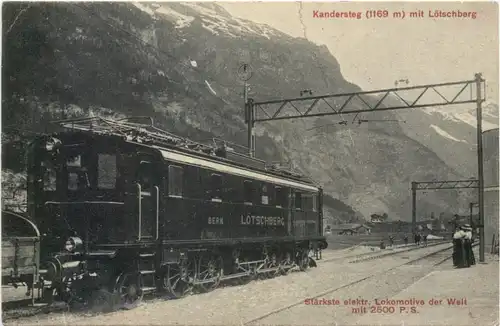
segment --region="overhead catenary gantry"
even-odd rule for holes
[[[476,73],[474,79],[454,82],[365,91],[325,95],[263,101],[255,101],[251,98],[245,99],[245,119],[248,129],[248,146],[251,157],[255,155],[254,127],[257,122],[340,115],[345,114],[356,114],[372,112],[447,106],[476,103],[477,135],[478,185],[478,200],[480,224],[484,225],[484,195],[482,137],[482,104],[485,100],[485,81],[480,73]],[[484,263],[484,226],[480,231],[480,261]],[[419,92],[414,100],[405,99],[400,93],[405,91],[415,91]],[[430,93],[434,93],[434,99],[425,101],[424,98]],[[464,99],[463,96],[470,87],[470,97]],[[444,95],[446,90],[451,90],[453,94]]]
[[[470,180],[439,181],[411,182],[412,200],[412,229],[416,231],[416,197],[417,191],[432,190],[439,190],[462,189],[475,189],[479,188],[479,180],[468,179]]]

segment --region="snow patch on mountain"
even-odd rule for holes
[[[438,114],[444,119],[452,122],[463,123],[467,124],[475,128],[477,127],[477,122],[475,110],[465,109],[459,109],[455,108],[451,109],[442,108],[438,107],[429,107],[420,110],[429,115],[434,115]],[[498,117],[498,110],[494,104],[490,104],[485,106],[483,110],[483,118],[482,125],[483,131],[491,129],[499,128]]]
[[[170,17],[174,19],[176,23],[175,29],[176,28],[180,29],[182,28],[189,27],[192,22],[193,22],[195,18],[194,17],[185,15],[174,10],[169,7],[165,6],[160,6],[156,11],[156,12]]]
[[[202,21],[204,22],[203,27],[216,35],[223,34],[226,36],[237,37],[243,34],[248,33],[260,35],[270,39],[270,36],[274,34],[272,29],[266,28],[265,25],[260,25],[254,22],[248,21],[227,15],[223,15],[217,10],[211,9],[206,6],[191,2],[187,2],[182,4],[194,10],[202,16]]]
[[[448,133],[437,126],[435,125],[430,125],[431,128],[435,130],[438,134],[446,138],[454,141],[468,143],[464,140],[461,140],[454,137]]]
[[[217,95],[217,94],[213,88],[212,87],[206,79],[205,82],[208,88],[211,92],[212,93],[215,95]]]
[[[153,9],[152,10],[149,6],[142,4],[144,3],[136,2],[132,2],[132,4],[141,10],[147,13],[153,17],[155,16],[155,13]]]
[[[177,3],[173,6],[168,3],[145,3],[133,2],[133,5],[150,15],[155,20],[161,18],[174,22],[176,29],[188,28],[195,19],[194,16],[187,15],[188,10],[202,20],[202,27],[209,31],[213,34],[236,38],[248,33],[261,36],[269,39],[279,33],[267,25],[260,24],[234,17],[229,14],[219,7],[215,7],[210,4],[204,3],[195,3],[191,2]],[[180,12],[179,6],[184,7],[186,12]]]

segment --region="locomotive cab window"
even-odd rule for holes
[[[170,197],[182,197],[183,195],[183,172],[184,172],[182,168],[178,166],[170,165],[168,168],[168,193]]]
[[[137,178],[137,182],[139,183],[141,187],[141,191],[145,191],[147,192],[151,190],[153,181],[152,178],[152,170],[150,162],[146,161],[141,161],[138,169]]]
[[[312,195],[312,210],[313,212],[317,212],[318,208],[317,210],[318,204],[318,198],[316,194]]]
[[[243,184],[244,188],[244,197],[243,202],[248,205],[252,205],[253,203],[254,194],[254,190],[252,181],[246,180],[245,180]]]
[[[75,191],[88,189],[91,187],[89,174],[86,168],[82,163],[82,155],[74,155],[74,152],[68,155],[66,162],[66,167],[68,172],[67,187],[68,190]]]
[[[81,155],[78,155],[68,159],[66,164],[68,168],[73,168],[71,167],[80,168],[81,166]]]
[[[295,192],[295,209],[297,210],[301,210],[303,205],[302,198],[302,194],[299,192]]]
[[[269,203],[269,198],[268,189],[267,185],[263,185],[261,189],[261,204],[266,205],[270,204]]]
[[[275,203],[276,207],[278,207],[283,208],[287,206],[287,189],[282,187],[277,187],[279,186],[275,187]]]
[[[210,188],[209,193],[210,191],[210,198],[212,201],[216,201],[220,202],[222,199],[222,186],[223,188],[222,176],[218,174],[211,174],[210,181]]]
[[[302,198],[302,209],[306,211],[312,211],[312,205],[313,207],[312,200],[312,195],[309,193],[305,193],[307,194],[303,194],[301,200]]]
[[[111,154],[98,154],[98,189],[114,189],[116,185],[117,173],[116,156]]]

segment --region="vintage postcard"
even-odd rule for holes
[[[2,7],[2,218],[2,322],[7,325],[499,325],[499,7],[497,2],[116,2],[5,2]]]

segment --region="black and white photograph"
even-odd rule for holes
[[[121,1],[2,1],[1,180],[2,324],[7,325],[240,325],[408,325],[499,326],[499,6],[497,2],[367,2]]]

